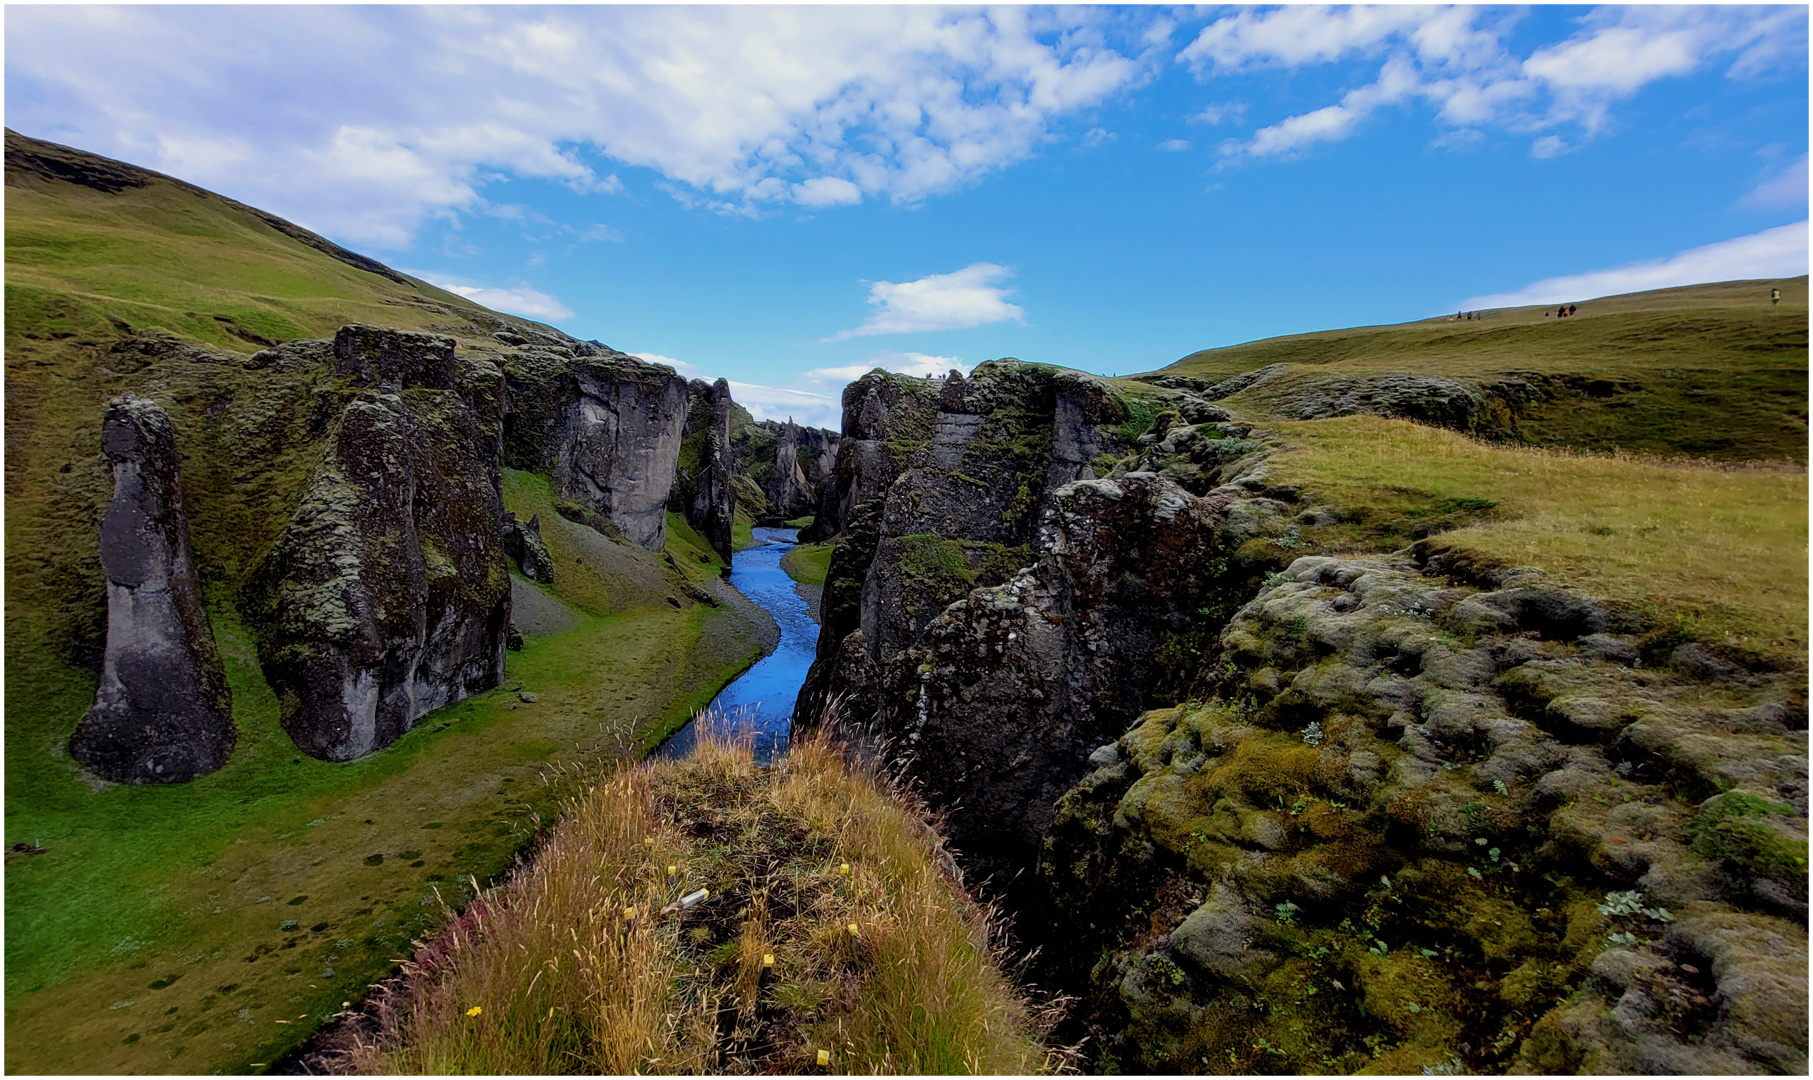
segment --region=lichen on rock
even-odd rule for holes
[[[502,679],[510,603],[499,474],[501,375],[489,364],[458,367],[451,339],[420,335],[374,335],[350,326],[336,339],[336,357],[353,384],[340,392],[344,404],[292,520],[244,587],[247,614],[255,629],[261,664],[279,699],[281,722],[301,750],[328,760],[352,759],[395,741],[425,713],[497,684]],[[417,375],[445,387],[411,385]]]
[[[1097,987],[1088,1023],[1102,1039],[1102,1064],[1138,1071],[1343,1071],[1728,1072],[1804,1070],[1805,1032],[1781,1018],[1806,1016],[1804,686],[1791,675],[1712,684],[1636,665],[1635,637],[1615,612],[1524,567],[1484,582],[1457,581],[1407,557],[1339,558],[1298,558],[1226,623],[1217,685],[1200,702],[1154,711],[1090,759],[1094,770],[1064,796],[1046,837],[1041,866],[1053,934],[1080,944],[1051,973]]]

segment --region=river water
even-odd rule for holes
[[[777,648],[721,691],[708,707],[707,712],[754,728],[756,761],[764,763],[787,747],[794,705],[816,650],[818,625],[792,579],[780,565],[781,560],[795,545],[796,529],[760,527],[752,532],[759,544],[733,554],[730,583],[751,600],[773,614],[781,635]],[[696,719],[675,733],[655,752],[660,757],[677,758],[689,755],[696,741]]]

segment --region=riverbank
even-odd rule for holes
[[[379,979],[455,906],[498,879],[608,760],[633,755],[645,731],[686,719],[757,658],[773,632],[721,582],[707,550],[670,522],[669,552],[694,587],[712,592],[723,606],[666,599],[673,585],[660,556],[609,541],[552,513],[539,477],[506,475],[506,504],[523,519],[539,512],[557,573],[553,589],[517,579],[513,591],[541,598],[530,606],[546,634],[527,633],[501,687],[432,714],[397,744],[357,762],[333,764],[296,754],[276,722],[276,703],[240,626],[223,605],[215,623],[243,736],[233,760],[219,772],[178,787],[87,786],[65,762],[9,774],[8,836],[44,849],[44,854],[7,858],[6,1068],[34,1072],[246,1072],[273,1064]],[[8,684],[14,699],[80,711],[84,690],[43,685],[9,640]]]

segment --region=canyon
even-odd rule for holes
[[[1253,342],[1118,379],[1004,357],[935,379],[874,370],[844,388],[839,432],[755,418],[715,383],[468,302],[250,208],[155,173],[8,133],[8,391],[8,1068],[77,1071],[268,1068],[388,974],[394,956],[483,898],[601,771],[654,750],[783,636],[734,584],[733,555],[765,536],[829,548],[815,642],[791,730],[826,733],[924,802],[952,852],[938,872],[1002,913],[1025,952],[1024,982],[1070,1001],[1052,1039],[1078,1045],[1088,1072],[1800,1072],[1807,1057],[1806,281],[1742,282],[1587,302],[1565,326],[1514,309],[1476,327],[1442,320]],[[155,274],[125,289],[43,253],[127,219],[183,251],[196,276],[232,280],[246,257],[297,274],[294,295],[232,294]],[[806,654],[808,623],[791,607],[786,649]],[[1606,451],[1660,444],[1667,460]]]

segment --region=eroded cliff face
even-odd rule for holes
[[[1302,558],[1305,539],[1337,517],[1267,476],[1273,437],[1233,421],[1194,386],[1163,387],[1143,434],[1118,421],[1113,403],[1027,366],[984,368],[938,387],[938,412],[914,424],[904,465],[845,513],[824,596],[824,631],[795,722],[828,717],[898,762],[944,815],[966,874],[1005,901],[1026,944],[1043,946],[1036,979],[1080,998],[1068,1036],[1089,1038],[1092,1068],[1110,1071],[1259,1073],[1275,1071],[1798,1072],[1806,1068],[1807,673],[1676,638],[1637,613],[1558,586],[1535,568],[1468,565],[1426,543],[1391,556]],[[858,426],[888,386],[874,377],[850,392],[836,499],[858,491],[857,456],[894,433]],[[1016,478],[1038,527],[1015,532]]]
[[[730,441],[730,424],[733,405],[727,380],[720,379],[711,385],[696,379],[688,384],[689,406],[688,432],[683,441],[675,484],[675,496],[687,518],[727,564],[731,561],[736,493],[732,478],[734,465]]]
[[[774,449],[774,458],[764,488],[770,515],[783,521],[811,512],[813,505],[812,488],[799,461],[800,429],[789,419],[779,430]]]
[[[1067,984],[1088,989],[1087,1025],[1100,1040],[1103,1064],[1138,1071],[1452,1071],[1733,1073],[1806,1069],[1806,705],[1804,673],[1712,671],[1700,645],[1667,647],[1589,596],[1556,587],[1532,567],[1470,575],[1409,554],[1389,558],[1299,558],[1241,608],[1222,633],[1218,688],[1195,703],[1155,711],[1090,758],[1095,768],[1059,804],[1041,862],[1053,935],[1075,945],[1052,961]]]
[[[77,760],[104,778],[129,784],[183,782],[224,766],[237,738],[229,692],[203,600],[183,501],[174,431],[167,412],[151,401],[128,394],[111,402],[103,428],[103,447],[113,473],[113,495],[101,527],[100,562],[106,578],[107,626],[102,671],[94,703],[71,738],[70,751]]]
[[[498,471],[504,394],[503,374],[485,360],[456,361],[452,338],[354,326],[343,328],[335,340],[335,371],[345,379],[336,394],[344,403],[296,513],[244,590],[266,677],[279,697],[281,722],[301,750],[326,760],[349,760],[391,743],[426,713],[501,681],[510,599]]]
[[[821,488],[813,527],[802,536],[811,541],[824,541],[845,531],[858,507],[881,496],[905,468],[908,460],[930,436],[942,381],[912,378],[877,370],[848,385],[843,392],[842,436],[836,445],[826,484]]]
[[[842,533],[827,577],[819,651],[796,708],[796,722],[811,727],[829,710],[832,723],[892,740],[904,766],[949,813],[948,826],[971,871],[1002,886],[1032,863],[1055,800],[1079,775],[1100,733],[1117,732],[1136,714],[1205,607],[1207,591],[1230,564],[1211,523],[1220,507],[1152,474],[1098,482],[1093,470],[1109,451],[1126,451],[1127,406],[1100,379],[1014,361],[979,365],[972,376],[925,381],[874,373],[846,390],[846,428],[827,505]]]
[[[611,522],[623,537],[649,550],[658,550],[665,541],[667,503],[672,493],[688,409],[687,382],[670,370],[594,343],[545,335],[533,340],[511,333],[497,359],[506,377],[512,414],[505,446],[505,464],[551,475],[556,494]]]

